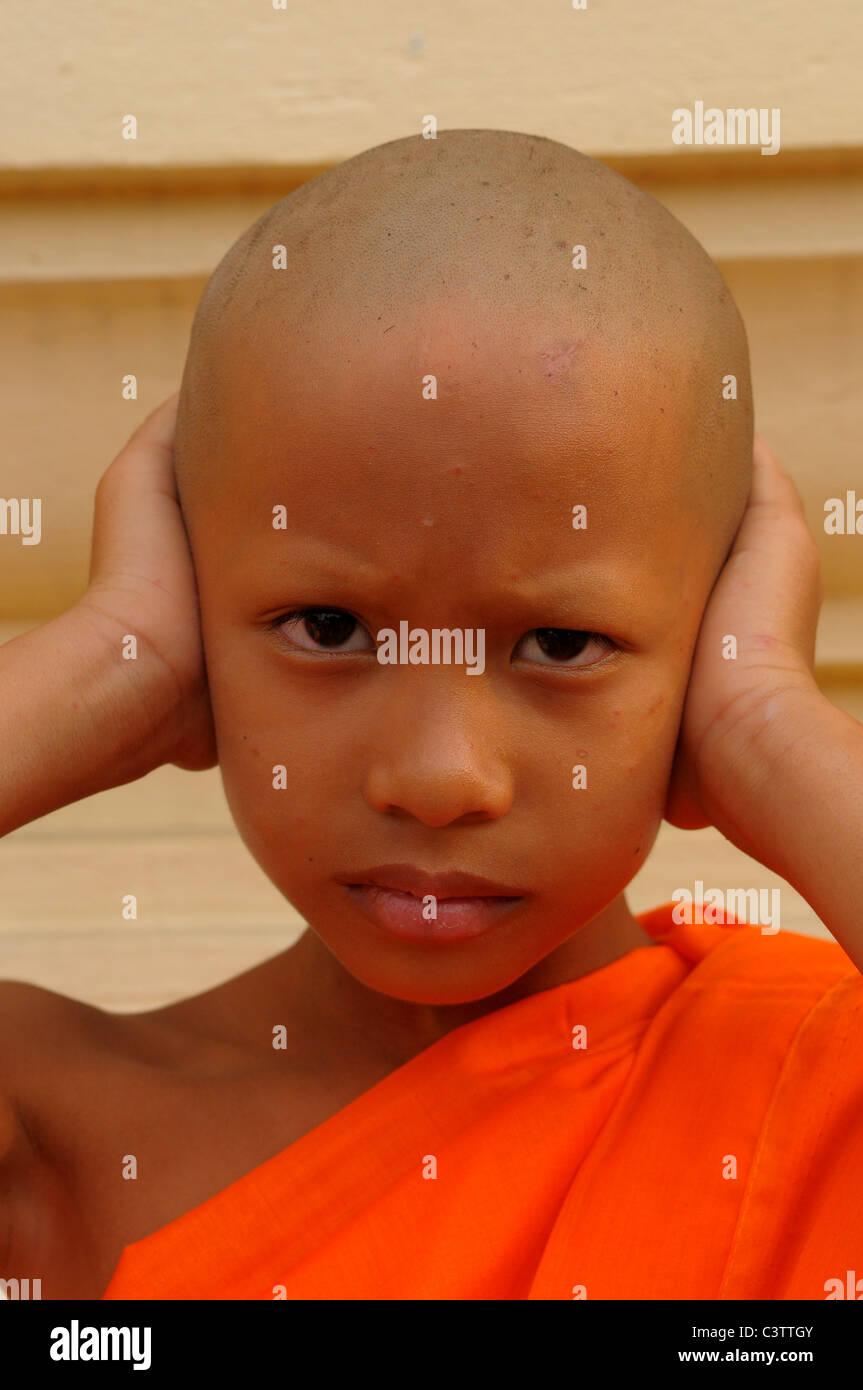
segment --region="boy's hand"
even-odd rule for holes
[[[789,752],[800,730],[804,709],[829,704],[813,679],[815,636],[822,595],[818,548],[806,525],[801,497],[769,445],[755,432],[752,483],[748,503],[729,556],[713,588],[699,629],[664,813],[671,825],[690,830],[713,824],[742,851],[759,857],[759,838],[753,826],[747,826],[747,751],[768,719],[774,732],[787,720]],[[730,634],[737,639],[737,659],[723,658],[723,640]]]
[[[154,673],[148,717],[166,731],[167,742],[161,760],[193,771],[211,768],[218,760],[201,640],[195,575],[176,488],[173,463],[173,441],[179,391],[150,413],[102,476],[96,490],[89,586],[79,603],[115,645],[119,664],[123,635],[136,635],[140,658],[144,647],[156,658],[147,669]]]

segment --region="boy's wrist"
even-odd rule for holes
[[[0,836],[66,805],[142,776],[160,764],[171,728],[170,674],[122,658],[121,632],[116,632],[82,601],[62,614],[0,646]]]
[[[813,680],[792,683],[759,705],[745,727],[740,730],[739,752],[731,761],[729,773],[735,772],[736,800],[743,814],[744,826],[739,847],[803,891],[797,881],[805,856],[801,854],[803,842],[815,827],[807,827],[809,812],[821,788],[826,764],[836,765],[829,755],[856,722],[831,703]],[[863,748],[863,727],[857,726]],[[841,797],[841,787],[836,786],[836,797]]]
[[[863,862],[860,851],[863,828],[863,723],[829,701],[818,689],[809,699],[801,692],[789,705],[785,729],[763,730],[759,760],[760,792],[756,793],[754,811],[763,818],[759,842],[766,846],[757,856],[784,877],[809,904],[859,970],[863,972],[863,930],[860,923],[859,904],[863,881]],[[772,765],[773,777],[763,771]]]
[[[134,657],[124,655],[129,637],[136,635],[89,601],[86,594],[65,616],[83,634],[82,649],[89,652],[89,690],[84,692],[93,718],[93,728],[104,745],[104,758],[96,760],[106,788],[139,779],[168,760],[177,738],[180,709],[176,681],[164,662],[144,642],[138,641]]]

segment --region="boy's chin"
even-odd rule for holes
[[[426,952],[425,958],[408,962],[401,966],[392,961],[346,958],[327,943],[342,965],[359,983],[376,992],[407,1003],[431,1007],[459,1006],[490,999],[507,990],[535,964],[528,961],[522,968],[515,962],[509,968],[499,959],[470,959],[470,953],[459,950],[458,955],[438,950]]]

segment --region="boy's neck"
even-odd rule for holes
[[[316,1047],[350,1038],[350,1047],[358,1045],[391,1058],[397,1067],[457,1027],[521,999],[593,973],[635,949],[655,945],[652,937],[637,923],[622,894],[599,915],[505,989],[475,1001],[450,1005],[429,1005],[400,1000],[366,986],[351,975],[311,927],[280,959],[285,968],[283,978],[288,1006],[304,1040],[314,1039]]]

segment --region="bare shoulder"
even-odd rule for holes
[[[84,1011],[90,1007],[62,994],[34,984],[11,980],[0,980],[0,1028],[20,1021],[30,1015],[46,1017],[59,1011]]]
[[[45,1179],[51,1171],[51,1157],[43,1148],[35,1119],[38,1111],[38,1079],[55,1067],[72,1064],[78,1050],[78,1041],[86,1032],[86,1006],[52,991],[22,982],[0,981],[0,1207],[0,1257],[4,1262],[4,1272],[21,1259],[20,1232],[35,1221],[40,1225],[49,1208]]]
[[[0,984],[0,1050],[4,1058],[4,1081],[14,1085],[17,1077],[28,1072],[36,1060],[43,1061],[47,1051],[58,1058],[100,1025],[114,1017],[100,1010],[48,989],[27,983],[2,980]]]
[[[13,981],[0,981],[0,1055],[4,1063],[0,1077],[0,1105],[4,1095],[30,1114],[36,1128],[57,1103],[64,1110],[63,1099],[69,1087],[85,1078],[88,1101],[102,1111],[113,1085],[124,1084],[129,1068],[159,1070],[162,1065],[173,1066],[178,1057],[194,1055],[194,1037],[186,1032],[181,1004],[146,1013],[115,1013],[39,986]]]
[[[27,983],[3,980],[0,984],[0,1055],[4,1059],[0,1077],[0,1162],[11,1153],[26,1122],[31,1089],[37,1077],[45,1078],[46,1070],[53,1072],[60,1066],[72,1064],[79,1047],[93,1030],[94,1018],[100,1012],[53,991]]]
[[[4,1060],[0,1074],[0,1166],[8,1158],[15,1146],[20,1127],[20,1123],[15,1101],[14,1028],[7,1028],[7,1022],[14,1012],[15,996],[15,987],[5,982],[0,982],[0,1056]],[[7,994],[9,998],[9,1008],[7,1008]]]
[[[124,1015],[111,1013],[40,986],[14,981],[0,981],[0,1057],[4,1058],[0,1080],[0,1107],[8,1117],[10,1110],[16,1111],[20,1122],[28,1128],[44,1158],[50,1157],[51,1143],[43,1143],[42,1121],[83,1074],[92,1078],[94,1086],[131,1049],[135,1033]]]
[[[42,1296],[98,1297],[123,1242],[98,1204],[99,1193],[109,1189],[101,1163],[120,1116],[120,1128],[134,1109],[147,1068],[140,1054],[158,1050],[145,1018],[111,1013],[39,986],[0,980],[0,1263],[1,1271],[42,1271],[54,1292]]]

